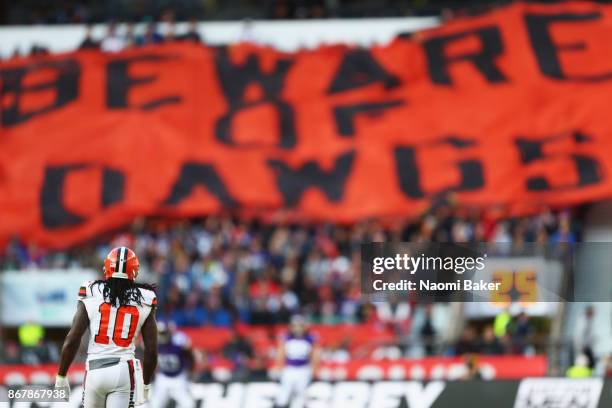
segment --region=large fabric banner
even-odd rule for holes
[[[49,247],[66,246],[124,224],[140,215],[202,215],[226,210],[270,211],[285,209],[303,219],[324,219],[342,222],[373,216],[411,216],[419,214],[436,199],[449,196],[458,204],[523,213],[544,206],[565,206],[612,196],[612,123],[609,104],[612,86],[612,7],[587,3],[569,3],[558,5],[517,4],[479,17],[451,22],[437,29],[402,37],[385,46],[367,49],[344,46],[331,46],[289,54],[245,44],[218,48],[173,44],[135,49],[118,54],[83,52],[0,63],[1,115],[0,140],[0,238],[14,236]]]

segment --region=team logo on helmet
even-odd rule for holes
[[[118,247],[111,250],[104,261],[104,275],[105,279],[116,278],[135,280],[139,271],[139,262],[135,253],[130,249],[126,247]]]

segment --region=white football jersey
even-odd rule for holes
[[[117,357],[134,358],[135,344],[143,324],[146,320],[157,301],[155,293],[150,290],[139,288],[144,298],[141,306],[134,302],[129,305],[117,307],[105,301],[102,291],[103,285],[91,285],[92,281],[82,283],[79,293],[78,299],[85,305],[89,319],[90,336],[88,347],[88,360],[107,357]]]

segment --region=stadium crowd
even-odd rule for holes
[[[87,24],[84,38],[78,49],[99,49],[105,52],[117,52],[134,47],[178,41],[190,41],[201,43],[206,42],[198,30],[198,21],[214,19],[214,15],[185,10],[178,6],[154,7],[149,10],[121,10],[121,5],[116,5],[111,12],[104,7],[77,1],[65,1],[61,7],[37,9],[37,4],[33,4],[28,7],[24,4],[9,7],[8,24]],[[239,18],[243,21],[240,35],[237,41],[248,42],[257,42],[257,37],[254,31],[252,19],[296,19],[338,17],[367,17],[425,15],[435,15],[444,20],[466,15],[475,14],[503,4],[502,2],[480,0],[473,3],[448,3],[429,0],[415,1],[412,7],[407,7],[399,2],[390,2],[384,7],[380,7],[380,2],[344,2],[340,8],[333,7],[330,2],[322,0],[272,0],[264,7],[249,8],[245,3],[234,9],[238,14],[224,13],[222,6],[220,16],[226,20]],[[50,52],[43,41],[33,43],[27,51],[19,48],[14,49],[11,55],[3,56],[9,59],[30,56],[46,55]],[[106,22],[105,34],[96,39],[93,22]],[[179,32],[176,25],[180,21],[188,21],[186,31]],[[133,16],[146,16],[139,19]]]
[[[100,50],[104,52],[114,53],[130,48],[163,43],[187,41],[198,43],[202,43],[203,39],[198,31],[197,20],[191,19],[187,25],[186,30],[180,33],[177,32],[173,13],[169,12],[161,16],[164,30],[160,30],[160,25],[154,21],[147,21],[141,27],[133,23],[120,24],[114,21],[109,22],[106,26],[104,35],[98,38],[93,34],[94,26],[90,24],[86,26],[84,37],[79,46],[79,50]],[[8,59],[30,56],[36,56],[50,54],[44,43],[33,43],[29,50],[15,49]],[[243,37],[248,37],[249,23],[245,22]]]
[[[544,211],[534,216],[499,220],[475,211],[456,209],[449,205],[440,205],[417,220],[388,223],[365,221],[349,226],[320,223],[265,222],[228,216],[212,216],[201,219],[171,221],[140,218],[127,229],[66,251],[49,251],[14,240],[5,248],[0,260],[1,270],[36,268],[71,268],[88,267],[98,270],[110,248],[121,245],[133,248],[141,261],[141,280],[157,283],[159,296],[158,318],[176,323],[180,327],[233,327],[238,324],[265,325],[285,324],[293,313],[303,314],[311,323],[328,325],[358,323],[388,328],[396,335],[397,345],[375,351],[386,355],[404,355],[408,345],[415,340],[423,344],[423,354],[442,355],[527,353],[533,351],[534,328],[525,314],[508,317],[502,332],[492,326],[466,328],[454,343],[440,344],[441,327],[436,327],[431,317],[431,306],[419,305],[402,300],[374,304],[363,301],[360,292],[360,245],[369,242],[487,242],[504,243],[518,251],[527,241],[548,244],[577,241],[580,225],[569,211]],[[5,348],[5,359],[27,361],[53,359],[56,354],[41,340],[38,345],[26,346],[23,359],[13,345]],[[347,344],[337,344],[326,351],[329,358],[338,360],[349,354]],[[425,317],[416,324],[412,318],[419,308]],[[248,349],[241,339],[240,347]]]
[[[477,12],[482,9],[507,3],[507,0],[470,0],[461,2],[445,0],[387,0],[383,2],[371,0],[268,0],[264,1],[242,0],[219,1],[185,0],[178,2],[159,1],[141,2],[125,2],[114,0],[66,0],[49,4],[44,2],[29,0],[24,0],[7,5],[5,13],[0,13],[0,24],[63,24],[107,21],[110,17],[133,20],[138,16],[159,16],[168,12],[176,14],[179,19],[195,18],[210,20],[233,20],[246,18],[263,19],[311,19],[334,18],[383,17],[438,15],[444,15],[450,13],[464,14]],[[0,0],[0,12],[4,3]]]

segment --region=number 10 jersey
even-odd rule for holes
[[[143,298],[141,306],[135,302],[119,307],[111,304],[103,297],[103,284],[94,284],[90,281],[82,284],[79,293],[78,300],[84,303],[89,319],[90,335],[89,339],[87,360],[109,357],[121,357],[125,359],[134,359],[135,344],[138,338],[141,328],[157,302],[156,296],[153,291],[142,288],[136,289],[141,291]]]

